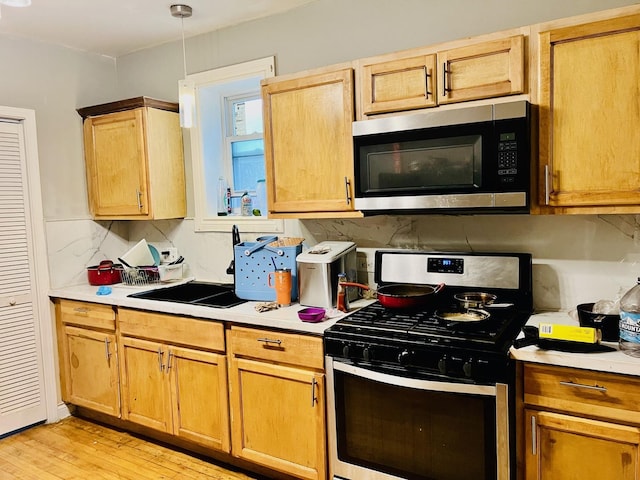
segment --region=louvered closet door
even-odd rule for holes
[[[0,435],[46,420],[46,405],[44,399],[44,387],[38,329],[33,306],[35,287],[32,277],[34,270],[32,260],[26,172],[23,131],[21,123],[5,123],[0,118]]]

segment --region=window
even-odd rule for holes
[[[283,221],[269,220],[266,214],[266,197],[261,193],[265,191],[265,170],[262,115],[262,100],[260,94],[260,80],[274,75],[274,57],[262,59],[190,75],[179,86],[194,98],[197,118],[190,132],[195,204],[195,231],[229,231],[234,223],[243,225],[241,230],[251,232],[283,232]],[[251,200],[250,216],[242,216],[242,197],[246,192]]]

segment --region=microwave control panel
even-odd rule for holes
[[[514,176],[518,174],[518,146],[515,132],[508,133],[501,133],[499,137],[498,150],[498,174],[502,183],[508,183],[516,181]]]

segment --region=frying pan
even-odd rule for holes
[[[484,310],[476,308],[466,308],[468,309],[457,311],[436,311],[435,316],[439,319],[449,322],[462,323],[467,323],[480,322],[490,318],[490,313]]]
[[[392,284],[381,287],[377,289],[377,298],[383,306],[387,308],[406,309],[427,306],[434,298],[434,296],[444,288],[445,284],[443,283],[436,286],[426,285],[402,284]],[[342,285],[347,286],[351,286],[365,289],[369,289],[368,285],[352,282],[343,282]]]
[[[445,285],[440,283],[438,286],[425,285],[397,284],[393,284],[378,288],[377,293],[377,298],[384,307],[389,308],[398,308],[402,309],[407,308],[423,307],[427,305],[434,299],[435,295],[443,289]]]

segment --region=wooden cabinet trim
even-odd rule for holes
[[[143,96],[92,106],[77,109],[78,114],[84,119],[90,116],[102,115],[142,107],[150,107],[175,112],[179,112],[179,105],[174,102],[169,102],[148,97]]]

